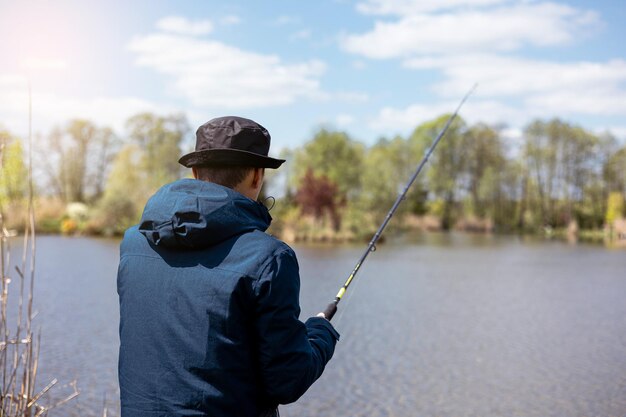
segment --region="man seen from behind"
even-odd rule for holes
[[[196,151],[184,156],[178,162],[192,169],[194,179],[182,179],[162,187],[147,203],[139,225],[128,229],[122,242],[117,284],[120,303],[120,333],[119,376],[122,417],[218,416],[241,417],[277,416],[277,405],[295,402],[322,373],[333,354],[339,335],[322,313],[302,323],[299,319],[299,272],[295,252],[283,242],[265,233],[271,221],[268,210],[257,201],[266,168],[277,169],[285,161],[269,157],[270,136],[265,128],[251,120],[238,117],[223,117],[209,121],[197,129]]]

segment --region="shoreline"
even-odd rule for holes
[[[526,232],[492,231],[487,232],[472,230],[432,230],[407,229],[396,231],[383,236],[379,241],[378,245],[401,241],[414,241],[416,237],[425,236],[445,236],[450,237],[454,236],[507,238],[505,237],[543,241],[552,241],[573,244],[584,244],[601,245],[613,248],[626,248],[626,238],[610,238],[608,232],[602,229],[580,230],[577,236],[569,236],[566,229],[555,229],[548,232]],[[344,246],[367,245],[374,233],[358,237],[354,236],[349,237],[344,234],[324,234],[314,237],[303,234],[295,236],[284,236],[269,229],[267,233],[280,239],[291,245],[320,246]],[[47,230],[37,230],[38,237],[47,236],[54,236],[71,238],[82,237],[88,238],[119,239],[123,238],[123,233],[97,233],[81,231],[70,233],[64,233]],[[9,230],[11,237],[20,237],[24,233],[14,230]]]

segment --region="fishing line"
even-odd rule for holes
[[[345,306],[342,309],[337,318],[335,324],[338,328],[346,311],[350,305],[352,300],[358,289],[359,285],[359,283],[364,279],[362,278],[356,282],[349,297],[346,298]]]
[[[346,299],[344,307],[339,314],[335,322],[338,327],[346,311],[350,305],[359,287],[359,283],[364,280],[365,276],[355,283],[350,294]],[[375,245],[371,250],[371,252],[374,252],[378,249]]]

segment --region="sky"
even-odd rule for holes
[[[28,131],[28,84],[32,87],[34,132],[44,133],[74,118],[86,118],[101,126],[110,126],[123,136],[125,119],[145,110],[160,114],[185,113],[193,130],[214,116],[235,115],[251,118],[265,126],[272,135],[273,151],[300,146],[321,126],[346,131],[352,138],[372,145],[378,138],[409,134],[418,124],[444,113],[452,112],[465,92],[478,82],[478,88],[460,113],[468,123],[486,122],[502,127],[504,136],[514,142],[531,119],[557,117],[599,133],[609,131],[626,142],[626,13],[625,1],[521,0],[368,0],[180,1],[0,0],[0,125],[23,137]]]

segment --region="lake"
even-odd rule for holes
[[[429,234],[383,244],[369,257],[341,304],[333,321],[342,337],[324,375],[297,403],[280,407],[282,417],[336,415],[341,416],[447,416],[626,417],[626,252],[590,245],[530,240],[515,237]],[[109,416],[119,415],[117,379],[118,303],[115,285],[119,240],[46,236],[37,238],[37,267],[35,301],[36,327],[43,329],[39,385],[45,385],[55,376],[61,385],[77,379],[81,395],[69,404],[52,412],[50,416],[101,416],[105,405]],[[319,312],[334,296],[363,250],[365,246],[296,246],[302,277],[301,295],[302,319]],[[58,387],[57,395],[68,388]]]

